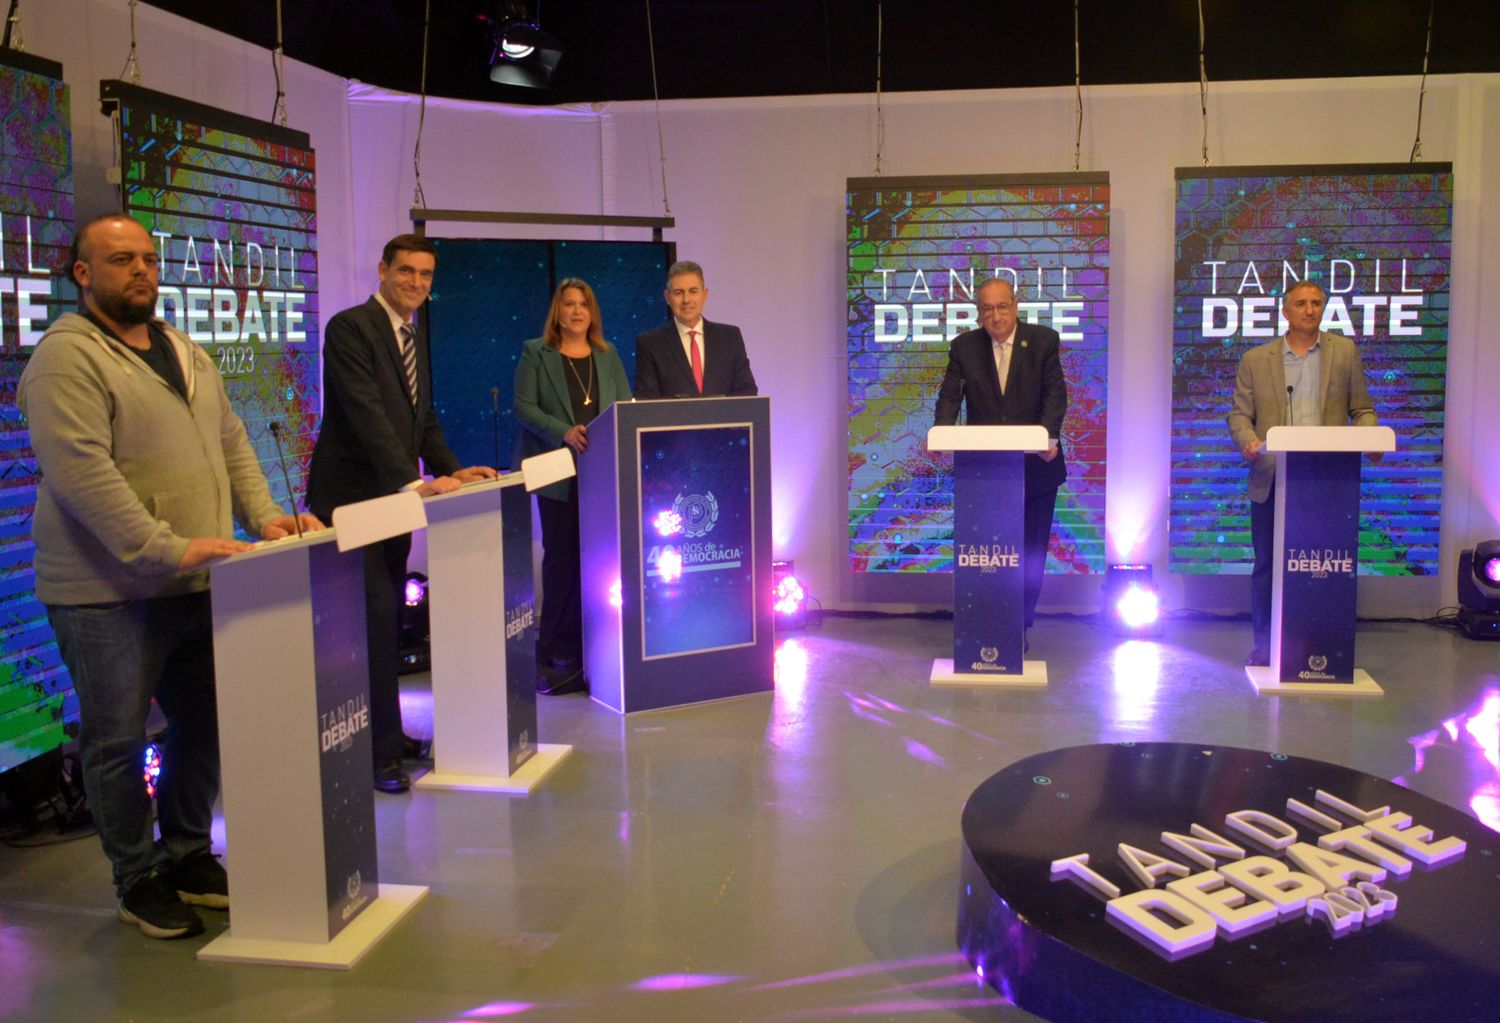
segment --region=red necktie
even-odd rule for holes
[[[698,331],[694,330],[689,331],[691,359],[691,367],[697,389],[700,395],[703,391],[703,367],[701,350],[697,338]]]

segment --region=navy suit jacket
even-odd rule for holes
[[[675,323],[670,323],[639,334],[636,339],[636,379],[635,398],[642,399],[690,397],[700,396]],[[758,391],[750,366],[740,328],[703,319],[704,384],[701,396],[756,396]]]
[[[385,308],[372,296],[365,304],[337,313],[325,328],[323,351],[324,409],[322,423],[311,457],[306,506],[323,521],[330,521],[334,507],[394,493],[419,477],[419,458],[437,475],[451,475],[462,467],[447,444],[431,403],[431,386],[425,326],[418,324],[416,338],[419,396],[416,407],[409,400],[399,345]]]
[[[1049,462],[1034,454],[1025,458],[1026,487],[1029,494],[1059,488],[1067,475],[1060,435],[1067,408],[1067,388],[1060,361],[1060,336],[1048,327],[1021,322],[1017,325],[1005,392],[1001,393],[991,339],[982,327],[955,337],[936,406],[935,425],[956,425],[961,404],[964,408],[967,425],[1042,425],[1059,443],[1058,456]]]

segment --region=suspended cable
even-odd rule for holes
[[[1081,167],[1081,144],[1084,116],[1081,89],[1081,54],[1079,20],[1079,0],[1074,0],[1075,93],[1076,111],[1075,149],[1073,171],[1078,172]]]
[[[1205,168],[1210,165],[1208,141],[1207,81],[1205,51],[1206,32],[1203,11],[1203,0],[1197,0],[1199,39],[1198,57],[1200,73],[1200,103],[1202,114],[1202,164]]]
[[[137,54],[136,13],[137,0],[129,0],[130,34],[130,47],[127,59],[121,73],[122,78],[128,77],[133,84],[140,85],[141,72]]]
[[[875,172],[877,176],[882,174],[882,167],[885,129],[882,99],[883,55],[883,0],[877,0],[877,41],[875,90],[876,110],[876,127]]]
[[[25,52],[25,43],[23,37],[19,7],[20,0],[11,0],[9,11],[7,15],[3,43],[3,48],[19,52]]]
[[[287,127],[288,121],[286,105],[286,94],[284,90],[284,45],[282,0],[276,0],[276,45],[272,52],[272,63],[276,86],[276,91],[271,120],[278,123],[283,127]]]
[[[645,0],[649,51],[656,125],[658,142],[664,214],[671,217],[668,193],[664,139],[660,109],[660,102],[656,60],[654,48],[654,31],[652,23],[650,0]]]
[[[1435,0],[1431,0],[1427,25],[1426,46],[1424,55],[1418,105],[1415,139],[1410,155],[1410,162],[1417,162],[1421,160],[1421,127],[1430,56],[1432,46]]]
[[[421,180],[421,146],[425,122],[425,111],[427,96],[427,73],[431,11],[431,0],[426,0],[424,7],[424,19],[420,81],[419,120],[414,147],[413,160],[415,183],[412,204],[414,208],[426,208],[426,203]]]

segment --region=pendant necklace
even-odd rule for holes
[[[572,357],[564,357],[575,379],[584,393],[583,405],[586,407],[592,404],[591,394],[594,377],[594,366],[591,354],[588,358],[589,371],[587,385],[578,373]]]

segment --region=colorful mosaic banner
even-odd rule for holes
[[[75,290],[63,273],[74,221],[74,205],[69,92],[58,64],[6,50],[0,54],[0,774],[60,745],[76,732],[77,704],[42,607],[35,598],[31,525],[38,475],[28,433],[16,403],[16,384],[35,345],[56,316],[74,307]]]
[[[1431,575],[1438,571],[1451,246],[1453,181],[1450,164],[1402,164],[1377,166],[1194,168],[1177,171],[1170,520],[1170,566],[1174,572],[1249,574],[1253,558],[1249,528],[1246,465],[1225,426],[1239,359],[1247,349],[1281,336],[1280,303],[1288,284],[1313,279],[1329,292],[1322,328],[1354,339],[1359,347],[1379,421],[1397,433],[1397,451],[1378,465],[1364,465],[1361,490],[1360,573],[1376,575]]]
[[[242,418],[279,504],[290,505],[269,426],[281,422],[293,492],[300,498],[320,409],[318,276],[315,159],[307,134],[114,81],[101,82],[101,100],[118,122],[124,209],[156,236],[162,261],[158,314],[186,332],[216,359],[233,407]]]
[[[1107,173],[850,180],[847,187],[850,567],[855,572],[953,571],[952,457],[927,452],[925,442],[952,337],[978,326],[974,289],[988,277],[1003,276],[1015,283],[1022,318],[1059,331],[1070,404],[1063,432],[1070,474],[1059,494],[1048,571],[1087,574],[1104,571],[1104,543],[1109,234],[1109,185]]]

